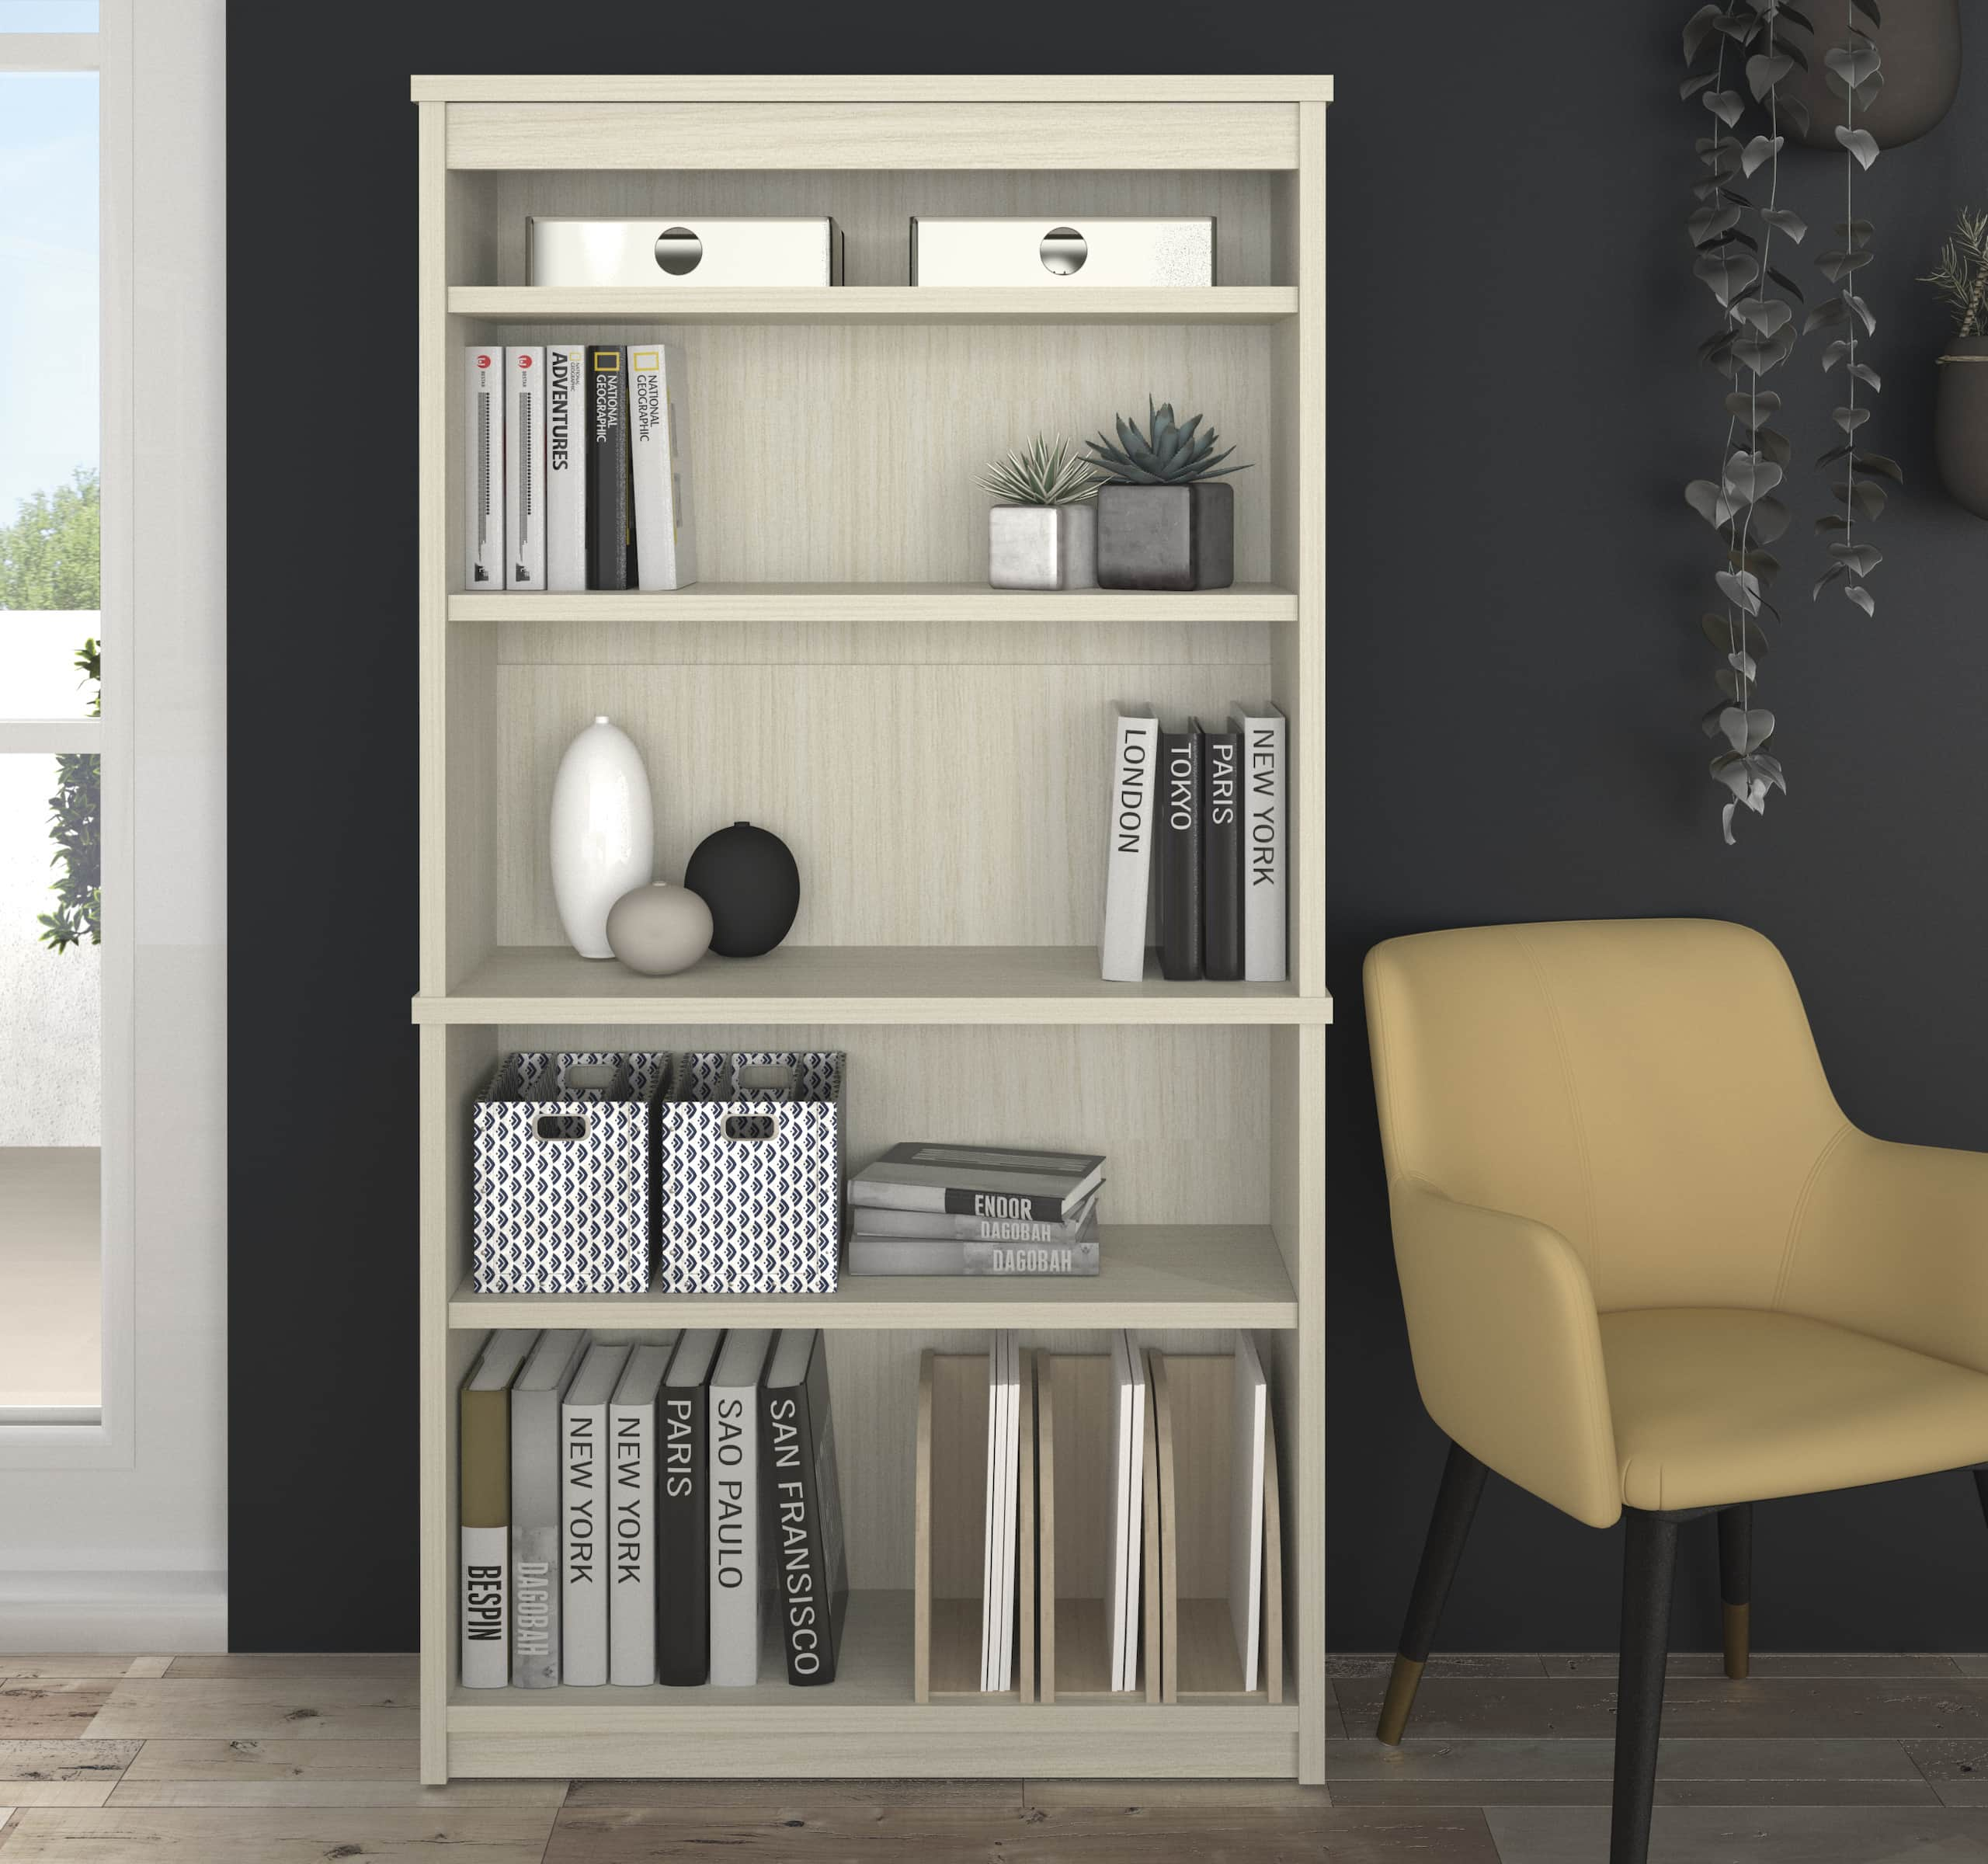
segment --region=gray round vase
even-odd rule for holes
[[[1882,0],[1883,25],[1868,33],[1881,57],[1883,82],[1871,107],[1856,110],[1854,121],[1885,148],[1898,147],[1924,135],[1945,118],[1958,92],[1962,65],[1962,34],[1959,0]],[[1809,71],[1795,71],[1783,89],[1808,106],[1811,117],[1806,131],[1789,130],[1795,140],[1812,148],[1840,150],[1834,130],[1845,122],[1846,100],[1830,89],[1825,55],[1844,41],[1844,23],[1839,8],[1828,17],[1819,12],[1813,46],[1805,47],[1812,61]]]
[[[1941,359],[1934,428],[1934,452],[1939,473],[1950,496],[1965,510],[1988,519],[1988,336],[1951,340]]]
[[[688,888],[656,882],[633,889],[617,900],[606,916],[606,936],[614,956],[629,969],[645,975],[667,975],[689,968],[710,948],[713,930],[712,916],[704,899]]]

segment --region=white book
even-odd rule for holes
[[[1112,1569],[1113,1688],[1128,1692],[1137,1687],[1143,1524],[1143,1463],[1145,1380],[1143,1357],[1131,1333],[1121,1330],[1113,1334],[1114,1421],[1117,1460],[1114,1472],[1114,1528]]]
[[[645,1686],[656,1682],[657,1564],[655,1532],[655,1424],[658,1391],[672,1354],[668,1344],[648,1344],[633,1348],[609,1405],[607,1421],[610,1477],[609,1682],[617,1686]]]
[[[994,1599],[999,1532],[998,1480],[1000,1449],[997,1395],[999,1375],[999,1335],[996,1333],[989,1335],[985,1439],[982,1584],[982,1646],[981,1663],[981,1688],[988,1688],[992,1663]]]
[[[563,1398],[582,1361],[586,1335],[579,1329],[543,1332],[510,1389],[512,1685],[526,1688],[555,1687],[561,1680],[561,1408]]]
[[[505,460],[505,523],[506,541],[504,586],[507,589],[541,590],[546,587],[546,542],[544,527],[547,468],[544,405],[545,350],[542,346],[511,346],[506,349]]]
[[[992,1446],[988,1467],[989,1529],[986,1581],[983,1596],[983,1656],[982,1688],[996,1691],[1006,1689],[1012,1668],[1017,1417],[1013,1400],[1018,1392],[1015,1374],[1017,1352],[1016,1334],[1003,1329],[992,1335],[989,1353],[989,1410]]]
[[[560,344],[545,347],[545,422],[547,465],[544,503],[545,587],[554,591],[577,591],[586,589],[586,437],[584,416],[585,345]]]
[[[1003,1367],[1001,1400],[1006,1441],[1002,1481],[1004,1519],[1001,1544],[1002,1567],[999,1590],[999,1614],[996,1633],[996,1662],[992,1682],[995,1689],[1005,1692],[1013,1685],[1016,1633],[1016,1584],[1019,1526],[1020,1354],[1018,1334],[1011,1330],[1003,1333]]]
[[[1242,925],[1245,981],[1281,982],[1288,976],[1288,746],[1285,716],[1274,703],[1236,701],[1232,715],[1232,729],[1240,733],[1240,763],[1243,800],[1244,859]]]
[[[735,1329],[727,1334],[712,1375],[708,1401],[710,1486],[710,1683],[719,1686],[750,1686],[758,1681],[766,1595],[761,1567],[758,1460],[759,1394],[764,1368],[776,1335],[770,1330]]]
[[[510,1681],[509,1387],[538,1337],[534,1330],[508,1330],[491,1334],[463,1389],[460,1402],[461,1514],[459,1543],[461,1681],[466,1688],[502,1688]]]
[[[498,346],[471,346],[465,350],[464,485],[465,489],[464,587],[471,591],[501,590],[505,586],[503,352]]]
[[[629,347],[629,426],[638,587],[645,590],[671,590],[696,582],[697,569],[686,454],[689,418],[686,363],[683,350],[675,343],[666,343]]]
[[[608,1679],[608,1616],[611,1577],[610,1523],[611,1469],[608,1441],[608,1407],[629,1355],[627,1345],[592,1344],[561,1405],[561,1682],[568,1685],[604,1685]]]
[[[1141,982],[1145,971],[1152,851],[1159,725],[1150,705],[1121,704],[1117,708],[1111,761],[1105,906],[1100,941],[1101,975],[1107,981]]]
[[[1247,1331],[1238,1331],[1234,1358],[1229,1589],[1231,1617],[1246,1692],[1256,1688],[1261,1621],[1267,1381],[1259,1355]]]

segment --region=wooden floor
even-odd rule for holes
[[[1315,1790],[1251,1782],[473,1782],[436,1789],[416,1785],[413,1659],[318,1656],[0,1657],[1,1864],[645,1864],[661,1859],[984,1861],[1173,1864],[1179,1860],[1333,1860],[1354,1864],[1597,1864],[1605,1855],[1614,1663],[1607,1657],[1437,1657],[1425,1678],[1410,1741],[1388,1750],[1368,1738],[1387,1668],[1383,1657],[1334,1659],[1329,1807]],[[1672,1661],[1652,1864],[1988,1864],[1988,1656],[1760,1656],[1749,1682],[1726,1682],[1711,1657]]]

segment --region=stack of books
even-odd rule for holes
[[[1100,1155],[930,1142],[907,1142],[895,1146],[850,1179],[849,1191],[853,1220],[848,1268],[852,1274],[940,1275],[1095,1275],[1099,1272],[1098,1200],[1106,1160]]]

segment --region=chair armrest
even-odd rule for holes
[[[1988,1373],[1988,1153],[1895,1143],[1847,1128],[1819,1167],[1797,1222],[1778,1306],[1875,1336],[1948,1361]]]
[[[1418,1385],[1430,1415],[1454,1440],[1500,1474],[1590,1526],[1607,1527],[1621,1514],[1621,1486],[1597,1316],[1590,1279],[1570,1244],[1555,1230],[1528,1218],[1451,1201],[1423,1181],[1402,1178],[1390,1187],[1395,1249]]]

